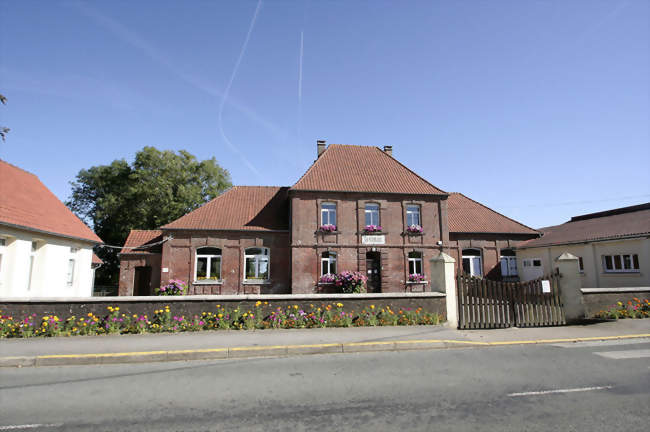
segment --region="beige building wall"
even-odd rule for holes
[[[544,247],[516,249],[517,263],[522,281],[533,279],[530,272],[523,265],[524,259],[540,259],[542,263],[542,274],[547,274],[555,269],[555,259],[565,252],[582,258],[583,270],[580,274],[583,288],[637,287],[645,287],[650,286],[650,237],[643,237],[639,238]],[[603,266],[603,255],[620,255],[622,254],[636,254],[639,258],[639,271],[621,272],[606,272]]]

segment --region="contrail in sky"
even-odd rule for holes
[[[231,150],[238,154],[246,166],[259,177],[261,177],[261,173],[230,140],[225,134],[223,127],[223,113],[224,107],[237,72],[246,50],[262,4],[262,0],[258,0],[257,6],[253,16],[243,45],[241,49],[233,70],[228,83],[224,91],[218,114],[218,128],[223,140],[227,143]]]

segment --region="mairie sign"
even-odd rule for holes
[[[381,245],[385,244],[385,235],[363,235],[362,238],[362,244],[371,245]]]

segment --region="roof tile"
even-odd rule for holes
[[[229,230],[260,231],[285,231],[289,229],[289,210],[287,194],[289,187],[249,186],[235,186],[199,208],[160,228],[163,229]]]
[[[60,201],[35,175],[14,166],[0,159],[0,224],[6,224],[58,235],[99,243],[103,243],[101,239]]]
[[[526,226],[495,211],[471,199],[460,193],[450,193],[448,200],[448,220],[450,232],[465,233],[502,233],[525,234],[538,234],[538,231]]]
[[[124,254],[143,254],[160,252],[161,249],[159,245],[153,247],[147,246],[153,243],[159,243],[162,239],[162,230],[131,230],[126,240],[121,253]]]
[[[343,192],[365,192],[386,193],[446,195],[446,193],[425,180],[377,147],[331,144],[296,183],[291,189],[296,190],[330,191]]]

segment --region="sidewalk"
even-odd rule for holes
[[[586,325],[536,328],[514,328],[491,330],[458,330],[443,326],[375,327],[241,331],[207,331],[192,333],[67,337],[0,340],[0,366],[35,366],[119,363],[275,356],[412,349],[425,349],[512,344],[546,343],[562,341],[578,341],[582,339],[650,338],[650,320],[627,320]]]

